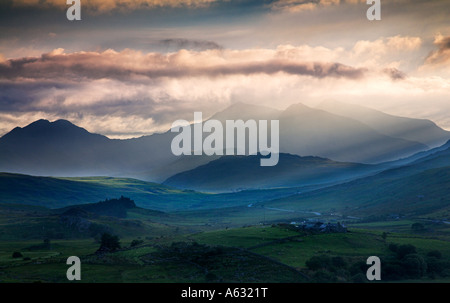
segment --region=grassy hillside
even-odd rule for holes
[[[334,212],[346,215],[359,216],[399,214],[409,216],[428,216],[445,219],[450,216],[450,180],[450,167],[446,167],[428,170],[406,177],[396,178],[394,174],[384,173],[324,189],[280,199],[265,203],[266,206],[295,210],[313,210],[319,212]]]
[[[62,178],[40,177],[16,174],[0,173],[0,201],[4,203],[26,204],[56,208],[72,205],[88,203],[93,203],[110,198],[119,197],[122,195],[132,198],[138,206],[145,206],[152,208],[163,210],[188,208],[205,198],[203,194],[187,191],[178,190],[164,185],[132,179],[103,177],[73,178]]]
[[[289,188],[283,188],[260,190],[248,190],[234,193],[212,194],[201,193],[190,190],[180,190],[164,185],[134,179],[124,178],[101,177],[67,178],[39,177],[18,174],[0,173],[0,203],[23,204],[56,208],[73,205],[98,202],[110,198],[116,198],[123,195],[134,200],[137,206],[157,210],[170,211],[208,209],[236,206],[288,196],[299,191],[311,191],[320,186],[313,186]]]
[[[224,156],[207,164],[198,167],[175,175],[166,180],[164,184],[180,188],[185,188],[203,191],[230,191],[240,189],[255,189],[285,187],[296,187],[330,183],[351,179],[377,170],[376,166],[351,163],[338,162],[323,158],[317,157],[302,157],[295,155],[281,153],[279,156],[279,161],[277,165],[270,167],[260,167],[260,156]]]
[[[52,248],[29,249],[40,245],[38,241],[22,241],[0,242],[0,276],[2,281],[9,282],[65,282],[66,265],[65,260],[68,256],[77,255],[82,259],[82,282],[325,282],[353,282],[364,276],[367,268],[364,262],[369,255],[377,255],[387,262],[395,255],[389,248],[390,244],[402,245],[409,244],[414,246],[417,254],[424,257],[430,265],[440,261],[443,265],[450,257],[450,242],[436,239],[407,234],[390,234],[386,240],[382,239],[380,231],[351,229],[349,233],[329,234],[304,234],[278,226],[249,227],[181,235],[174,235],[163,238],[145,239],[143,243],[134,247],[130,247],[131,239],[121,239],[123,249],[104,255],[93,255],[99,244],[91,240],[52,240]],[[312,270],[308,262],[315,257],[325,257],[340,263],[329,270]],[[436,275],[426,274],[413,281],[424,281],[448,282],[448,270]],[[426,256],[437,249],[441,255],[439,261]],[[23,253],[23,258],[15,259],[10,256],[14,250]],[[386,269],[382,266],[382,272]]]

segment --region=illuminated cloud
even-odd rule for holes
[[[366,3],[366,0],[278,0],[271,3],[271,8],[276,11],[280,11],[294,13],[302,12],[307,11],[311,11],[320,8],[326,7],[343,4],[353,4]]]
[[[303,0],[278,0],[271,4],[273,10],[277,10],[290,12],[294,13],[298,12],[309,11],[316,9],[317,7],[324,6],[335,5],[340,3],[340,0],[311,0],[307,1]]]
[[[402,116],[429,118],[450,130],[450,106],[448,101],[450,84],[448,36],[450,31],[447,1],[404,0],[382,1],[382,22],[373,23],[366,19],[366,0],[321,1],[317,0],[282,0],[276,1],[236,0],[228,1],[98,0],[82,1],[83,21],[78,23],[70,22],[65,18],[66,0],[0,0],[0,54],[0,103],[0,135],[17,126],[23,126],[41,118],[52,120],[67,119],[89,130],[113,137],[125,137],[167,130],[176,119],[192,119],[192,111],[201,110],[206,117],[236,102],[252,103],[283,109],[299,101],[311,106],[328,99],[359,104]]]
[[[82,1],[83,8],[85,8],[91,11],[102,12],[100,13],[107,12],[114,10],[127,10],[150,9],[160,7],[203,7],[218,0],[90,0],[88,1]],[[59,8],[67,8],[66,1],[56,0],[12,0],[13,6],[20,7],[50,8],[54,7]]]
[[[450,36],[445,37],[441,35],[437,35],[435,38],[434,43],[437,47],[437,50],[432,51],[428,56],[426,59],[425,63],[427,64],[434,65],[445,65],[450,64]]]
[[[120,52],[109,50],[102,52],[81,52],[66,54],[63,49],[56,49],[51,52],[44,54],[40,57],[29,57],[9,60],[0,64],[0,78],[13,79],[21,78],[42,79],[66,79],[70,81],[77,81],[81,79],[102,79],[107,78],[128,81],[136,77],[144,77],[153,79],[164,77],[174,78],[191,77],[215,77],[237,75],[270,74],[283,73],[294,75],[302,75],[323,78],[329,77],[357,79],[364,77],[365,68],[355,68],[335,62],[312,62],[296,59],[286,58],[276,51],[266,50],[245,50],[241,51],[219,50],[195,51],[181,50],[177,52],[165,54],[157,53],[144,53],[128,49]]]

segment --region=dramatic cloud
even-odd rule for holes
[[[402,80],[406,78],[406,74],[404,72],[397,70],[399,69],[393,68],[386,68],[382,70],[393,80]]]
[[[82,1],[83,8],[87,8],[88,10],[100,12],[108,12],[114,10],[126,10],[149,9],[157,7],[202,7],[218,0],[90,0],[88,1]],[[66,1],[56,0],[12,0],[13,5],[19,7],[24,7],[47,8],[51,7],[64,8],[68,7]]]
[[[445,37],[441,35],[437,35],[435,39],[434,43],[437,47],[437,50],[432,51],[428,56],[426,59],[425,63],[427,64],[436,65],[445,65],[450,63],[450,36]]]
[[[0,78],[13,79],[22,78],[45,79],[68,79],[68,81],[76,81],[82,79],[96,79],[109,78],[128,81],[134,77],[144,77],[151,78],[172,77],[176,78],[205,76],[214,77],[234,75],[273,74],[281,72],[293,75],[302,75],[320,78],[331,77],[357,79],[364,77],[365,68],[355,68],[338,63],[320,62],[311,62],[286,58],[281,57],[277,51],[264,50],[234,51],[226,51],[210,50],[199,52],[195,51],[181,50],[175,53],[162,54],[158,53],[144,53],[128,49],[121,52],[110,50],[102,52],[82,52],[66,54],[63,49],[57,49],[40,57],[12,59],[0,64]]]
[[[38,119],[67,119],[91,131],[121,138],[168,130],[172,122],[179,119],[191,120],[193,111],[202,111],[206,117],[236,102],[252,103],[283,109],[300,102],[313,106],[327,99],[359,104],[402,116],[429,118],[442,126],[450,129],[448,34],[450,30],[447,1],[403,0],[382,1],[382,21],[370,23],[365,16],[368,6],[365,0],[231,0],[82,0],[83,21],[70,23],[65,17],[66,0],[7,0],[0,3],[0,122],[0,135],[17,126],[24,126]],[[436,33],[444,34],[435,38]]]
[[[277,10],[292,12],[298,12],[314,10],[318,7],[323,6],[335,5],[340,3],[340,0],[279,0],[272,3],[272,9]]]
[[[271,6],[273,10],[277,11],[284,11],[294,13],[314,10],[314,9],[336,5],[349,3],[350,4],[366,3],[366,0],[278,0],[273,2]]]
[[[215,42],[214,41],[198,40],[182,39],[178,38],[176,39],[165,39],[158,41],[167,51],[176,51],[182,49],[186,49],[199,51],[213,49],[223,49],[223,47]]]
[[[409,57],[404,55],[414,53],[421,48],[422,43],[420,37],[394,36],[373,40],[361,40],[346,48],[303,45],[295,46],[287,44],[271,48],[229,49],[211,47],[205,50],[181,49],[170,53],[146,52],[129,49],[118,51],[113,50],[70,53],[60,49],[34,57],[26,57],[0,61],[0,117],[2,124],[0,131],[4,132],[37,117],[52,120],[61,118],[69,120],[92,131],[104,134],[114,138],[122,138],[169,130],[171,122],[180,119],[191,120],[193,111],[203,111],[205,118],[235,102],[257,103],[282,109],[293,103],[303,102],[313,106],[327,98],[370,106],[393,113],[401,108],[392,105],[408,99],[411,116],[418,117],[425,114],[439,114],[420,111],[422,100],[428,100],[431,94],[441,100],[445,97],[449,81],[409,76],[399,66]],[[168,39],[162,43],[174,44],[174,49],[183,46],[194,46],[196,40],[201,47],[210,45],[202,40]],[[443,103],[437,103],[439,109],[447,106]],[[441,120],[447,122],[445,116],[439,116]]]

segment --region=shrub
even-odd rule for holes
[[[141,240],[135,239],[131,242],[130,247],[134,247],[143,243],[145,241]]]
[[[17,252],[13,252],[12,257],[13,258],[22,258],[23,256],[21,253],[16,251]]]
[[[118,236],[114,236],[108,233],[104,233],[101,238],[101,243],[100,248],[99,250],[103,251],[105,250],[110,251],[114,251],[121,248],[121,247]]]
[[[391,243],[390,243],[388,247],[390,251],[395,252],[397,252],[399,246],[397,245],[399,244]]]
[[[409,254],[404,257],[404,258],[401,263],[407,277],[414,278],[419,278],[423,276],[427,271],[427,264],[422,256],[415,254]]]
[[[442,258],[442,254],[441,252],[437,250],[432,250],[434,251],[431,251],[427,253],[427,257],[434,257],[438,259],[441,259]]]
[[[331,258],[331,264],[336,268],[345,268],[347,267],[347,263],[343,257],[339,256],[336,256]]]
[[[415,254],[416,252],[416,247],[410,244],[404,244],[406,245],[402,245],[398,246],[397,252],[397,256],[399,259],[403,259],[406,256],[410,254]]]
[[[362,274],[364,274],[364,278],[368,267],[365,261],[359,261],[357,262],[352,264],[349,269],[351,275],[354,276],[361,273]]]
[[[331,258],[325,255],[321,255],[319,256],[314,256],[305,262],[306,266],[311,270],[327,269],[331,268]]]

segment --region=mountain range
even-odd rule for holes
[[[385,170],[377,174],[348,182],[313,191],[273,200],[269,203],[264,203],[271,207],[295,209],[299,210],[312,209],[320,211],[333,209],[337,212],[361,216],[371,216],[393,214],[412,216],[430,216],[436,218],[448,218],[450,214],[450,140],[440,148],[436,148],[433,152],[408,164]]]
[[[50,121],[38,120],[23,128],[17,127],[0,138],[0,171],[43,176],[77,177],[84,176],[100,176],[127,177],[162,183],[165,179],[169,185],[180,178],[177,174],[198,169],[204,174],[203,179],[211,175],[210,169],[215,170],[218,166],[235,161],[241,165],[250,165],[254,160],[254,156],[247,158],[220,158],[220,156],[191,156],[175,157],[171,152],[170,145],[176,133],[168,132],[124,140],[111,139],[99,134],[94,134],[65,120]],[[341,105],[346,108],[345,112],[357,112],[356,117],[346,117],[336,104],[326,109],[309,107],[302,104],[295,104],[283,111],[256,105],[237,103],[209,118],[221,121],[243,119],[241,120],[280,120],[280,152],[284,161],[287,159],[304,164],[306,159],[323,158],[323,163],[312,161],[319,167],[326,164],[328,168],[318,170],[315,181],[326,182],[319,175],[335,168],[347,166],[346,176],[349,167],[357,167],[405,158],[419,152],[429,150],[431,146],[444,142],[450,138],[449,132],[440,128],[430,121],[392,116],[371,109],[350,105]],[[279,167],[271,170],[277,172],[274,178],[284,181],[267,182],[269,174],[265,177],[258,171],[248,171],[234,177],[243,180],[250,180],[250,175],[256,173],[260,176],[251,187],[278,186],[292,185],[310,176],[307,168],[298,164],[288,165],[281,163]],[[246,183],[239,187],[247,188]],[[294,167],[301,172],[294,172]],[[211,162],[210,166],[202,167]]]

